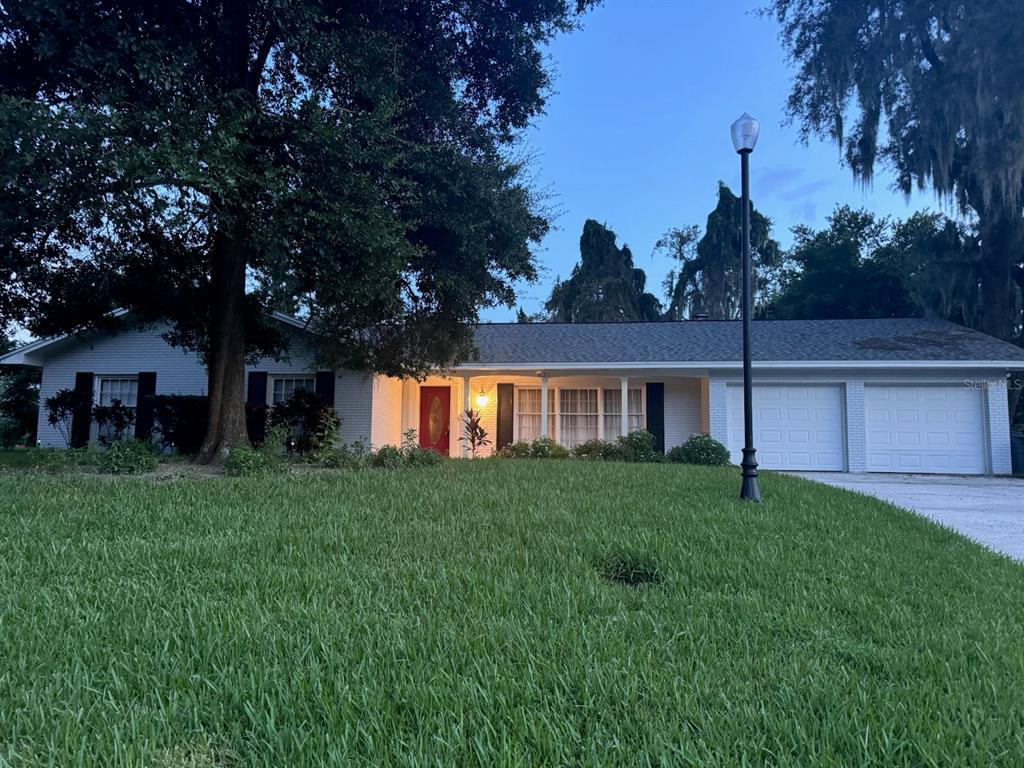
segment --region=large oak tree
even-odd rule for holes
[[[829,137],[841,145],[844,158],[856,177],[869,182],[880,162],[895,171],[899,188],[906,193],[929,186],[977,218],[981,252],[976,273],[978,315],[968,322],[1008,341],[1021,338],[1024,297],[1024,87],[1024,14],[1019,0],[772,0],[770,10],[782,24],[782,39],[797,68],[788,104],[789,112],[806,133]]]
[[[5,288],[0,301],[0,322],[20,322],[39,335],[118,324],[110,309],[124,307],[136,321],[171,321],[170,341],[202,353],[209,371],[209,424],[201,456],[210,461],[246,439],[243,398],[245,357],[283,351],[284,339],[269,319],[272,309],[298,312],[318,334],[322,362],[413,375],[468,354],[471,324],[482,306],[513,302],[513,281],[535,276],[530,246],[548,226],[509,151],[521,129],[541,110],[550,82],[540,47],[554,34],[571,29],[589,0],[169,0],[23,0],[0,6],[0,232]]]

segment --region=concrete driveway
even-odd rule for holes
[[[923,475],[795,472],[797,476],[874,496],[904,508],[913,510],[997,551],[1024,561],[1024,478]]]

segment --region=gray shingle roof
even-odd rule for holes
[[[475,337],[479,355],[476,362],[492,365],[578,363],[692,363],[738,361],[742,354],[740,321],[686,321],[682,322],[485,324],[478,326]],[[979,332],[941,320],[925,319],[860,319],[854,320],[756,321],[752,323],[753,360],[767,362],[822,361],[1021,361],[1024,365],[1024,349]]]

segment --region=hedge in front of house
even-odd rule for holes
[[[670,462],[712,466],[725,466],[730,464],[730,455],[728,449],[718,441],[706,434],[696,434],[687,439],[682,445],[671,448],[666,457]]]

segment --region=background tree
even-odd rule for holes
[[[11,447],[18,444],[34,445],[36,440],[40,375],[39,368],[16,366],[0,366],[0,446]],[[15,348],[15,342],[0,332],[0,355]]]
[[[665,283],[668,306],[666,317],[674,321],[706,314],[709,319],[730,319],[738,317],[741,308],[740,201],[723,182],[719,182],[717,206],[708,216],[703,235],[697,240],[699,229],[695,227],[668,230],[654,247],[679,262],[679,266],[670,272]],[[771,236],[771,221],[751,205],[751,253],[754,270],[754,292],[756,305],[762,303],[771,289],[781,265],[782,254],[778,244]]]
[[[259,353],[281,353],[288,343],[267,316],[275,307],[303,314],[320,335],[320,362],[412,375],[467,355],[479,307],[513,303],[513,281],[535,277],[529,245],[543,235],[548,225],[505,150],[543,105],[549,82],[540,47],[556,33],[571,29],[589,0],[500,3],[493,0],[358,0],[242,0],[226,3],[209,0],[67,0],[21,0],[0,10],[0,249],[4,275],[13,275],[0,302],[0,322],[20,321],[37,335],[118,326],[108,311],[120,305],[141,321],[170,320],[170,342],[201,352],[208,367],[209,417],[201,458],[210,460],[247,441],[243,402],[245,357]]]
[[[993,0],[965,3],[960,0],[772,0],[770,10],[782,24],[781,38],[798,67],[787,109],[806,135],[821,135],[837,141],[855,177],[869,183],[879,162],[895,171],[899,188],[906,192],[928,185],[977,218],[980,252],[975,275],[981,298],[972,304],[968,323],[1000,338],[1021,341],[1021,309],[1024,290],[1024,90],[1019,86],[1024,79],[1024,17],[1019,0]]]
[[[586,220],[580,242],[581,262],[575,266],[569,279],[557,282],[545,307],[551,321],[572,322],[601,321],[645,321],[661,319],[661,309],[657,298],[645,290],[646,276],[643,270],[634,267],[632,255],[628,247],[617,248],[615,232],[593,220]]]
[[[916,316],[923,310],[911,297],[902,263],[891,251],[883,258],[879,253],[889,243],[891,228],[888,221],[865,211],[857,211],[844,206],[836,209],[828,219],[828,226],[817,232],[805,225],[794,228],[794,245],[788,253],[779,291],[766,310],[767,316],[786,319],[830,319]]]

